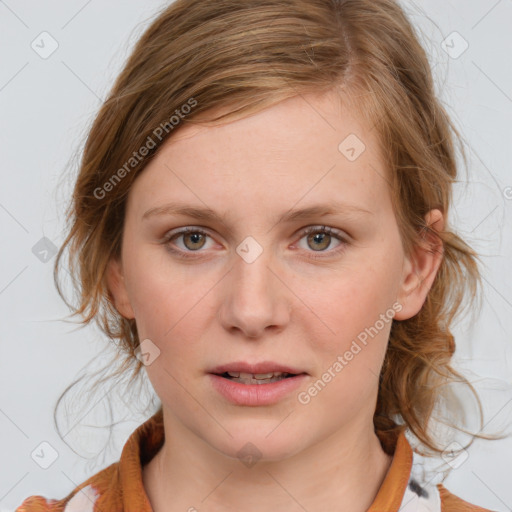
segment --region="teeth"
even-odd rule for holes
[[[269,373],[263,374],[259,374],[241,373],[240,376],[242,378],[253,378],[259,380],[269,379],[275,377],[279,376],[282,374],[279,372],[271,372]]]
[[[289,374],[281,372],[273,372],[262,374],[255,374],[240,372],[227,372],[230,376],[235,378],[250,379],[259,379],[257,380],[269,379],[275,377],[279,377],[284,376]]]
[[[232,381],[237,382],[244,384],[266,384],[279,381],[285,378],[289,375],[288,373],[278,372],[271,372],[263,374],[255,374],[240,372],[226,372],[230,376]]]

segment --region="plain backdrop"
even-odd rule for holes
[[[146,417],[129,412],[128,421],[118,426],[106,457],[93,458],[106,442],[104,429],[84,426],[69,430],[68,441],[75,451],[56,434],[52,413],[57,397],[95,355],[107,356],[106,343],[98,329],[92,326],[81,330],[60,320],[69,313],[53,286],[54,249],[63,242],[64,210],[70,193],[72,180],[62,181],[62,174],[75,175],[73,156],[80,148],[87,128],[137,38],[164,3],[160,1],[51,0],[44,2],[24,0],[0,1],[0,121],[1,158],[0,217],[1,234],[0,297],[1,339],[0,376],[0,511],[13,510],[29,495],[38,494],[59,499],[90,476],[118,459],[126,438]],[[456,0],[402,1],[421,34],[434,71],[438,93],[467,141],[469,167],[456,186],[456,206],[452,220],[458,230],[482,255],[484,283],[483,303],[480,317],[457,325],[456,367],[470,377],[484,402],[486,431],[510,426],[512,419],[512,170],[512,30],[512,1]],[[512,439],[475,443],[468,449],[467,458],[445,481],[445,487],[468,501],[498,511],[512,510]],[[91,402],[89,410],[97,406],[100,419],[108,409],[100,402]],[[37,461],[36,454],[45,452],[46,461]]]

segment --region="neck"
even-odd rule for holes
[[[370,507],[388,471],[392,458],[384,452],[378,438],[372,428],[362,430],[360,425],[349,426],[287,459],[275,461],[260,460],[254,466],[246,467],[240,460],[231,458],[215,450],[187,430],[178,433],[179,427],[164,412],[165,440],[164,445],[143,470],[143,482],[154,512],[205,509],[212,511],[232,511],[259,512],[264,509],[282,512],[293,510],[337,510],[341,508],[355,512],[364,512]]]

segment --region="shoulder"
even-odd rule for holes
[[[437,484],[441,501],[441,511],[444,512],[493,512],[493,511],[471,504],[467,502],[453,494],[449,491],[441,484]]]
[[[151,506],[143,485],[142,466],[148,462],[162,446],[164,441],[163,412],[161,407],[154,415],[141,425],[130,435],[123,448],[119,461],[112,464],[94,475],[77,487],[65,497],[59,500],[53,500],[47,499],[42,496],[29,496],[14,512],[91,512],[95,509],[99,511],[119,511],[127,509],[142,512],[151,512]]]
[[[14,512],[93,512],[96,504],[107,502],[109,506],[117,504],[118,492],[118,487],[116,475],[117,471],[118,463],[115,463],[94,475],[71,491],[67,496],[61,499],[50,499],[37,495],[26,498],[20,506]]]
[[[15,509],[15,512],[48,512],[52,511],[57,510],[54,506],[56,500],[48,500],[42,496],[36,495],[38,496],[31,496],[25,499],[21,505]]]

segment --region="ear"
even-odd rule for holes
[[[444,217],[440,210],[435,209],[428,212],[425,218],[426,225],[429,229],[422,230],[419,241],[412,250],[410,255],[405,257],[402,280],[397,301],[402,305],[402,309],[394,315],[396,320],[406,320],[416,315],[421,309],[435,278],[443,257],[443,242],[432,230],[439,232],[444,229]]]
[[[126,287],[121,261],[117,259],[111,259],[107,265],[106,274],[106,279],[110,296],[112,297],[112,301],[115,307],[120,314],[127,319],[132,319],[136,317],[130,303]]]

